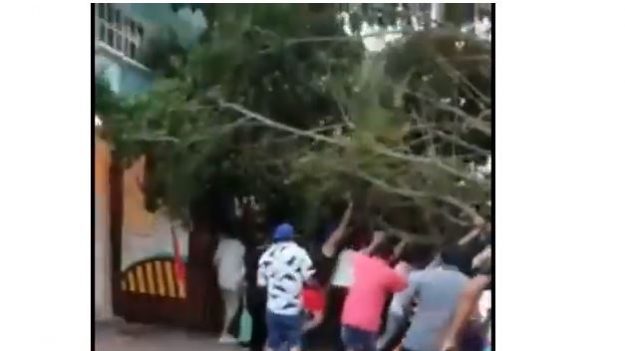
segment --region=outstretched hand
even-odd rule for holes
[[[393,254],[395,258],[399,258],[401,255],[407,244],[407,240],[403,239],[395,246]]]
[[[344,238],[347,231],[347,227],[352,215],[353,206],[353,202],[351,201],[351,197],[348,193],[346,196],[348,199],[348,205],[344,213],[338,226],[326,240],[322,247],[322,252],[328,257],[333,257],[336,253],[338,242]]]
[[[373,236],[367,251],[370,251],[377,247],[379,244],[383,242],[386,236],[385,232],[381,230],[377,230],[373,232]]]
[[[350,211],[350,213],[353,209],[353,199],[351,195],[351,193],[346,193],[344,196],[345,199],[347,203],[347,206],[346,211]]]
[[[350,198],[350,200],[348,200],[348,205],[346,209],[346,212],[349,212],[351,215],[351,213],[353,209],[353,202]]]
[[[457,351],[457,346],[455,340],[452,338],[446,338],[443,342],[440,351]]]

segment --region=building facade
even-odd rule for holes
[[[188,251],[188,233],[171,222],[164,213],[151,213],[145,210],[141,185],[144,167],[142,158],[123,173],[120,184],[123,197],[121,213],[121,252],[113,259],[113,246],[111,236],[111,161],[109,145],[96,135],[94,155],[95,163],[94,175],[95,179],[95,231],[94,236],[95,318],[98,322],[114,317],[113,298],[115,286],[114,281],[121,272],[136,263],[154,257],[173,257],[172,227],[176,229],[182,255]],[[192,12],[188,7],[174,11],[169,4],[102,4],[94,4],[94,32],[95,76],[105,77],[114,93],[128,97],[149,90],[155,78],[151,70],[142,63],[142,53],[148,41],[166,30],[173,30],[180,45],[188,48],[194,44],[207,25],[200,11]],[[96,115],[96,128],[102,121]]]

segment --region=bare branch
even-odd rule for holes
[[[446,133],[442,132],[438,130],[433,130],[434,133],[442,138],[471,150],[481,155],[486,156],[491,155],[491,152],[475,145],[469,143],[454,135],[450,135]]]
[[[449,195],[445,195],[440,197],[440,200],[444,201],[459,208],[470,216],[473,217],[479,216],[479,215],[472,206],[460,200],[455,197]]]
[[[132,135],[127,134],[122,136],[122,139],[129,141],[139,141],[156,142],[160,142],[179,143],[180,141],[179,139],[171,136],[159,134],[140,133],[138,134],[130,134]]]
[[[299,129],[275,121],[252,111],[238,104],[226,102],[220,102],[220,106],[231,109],[250,117],[258,120],[269,126],[298,135],[329,143],[330,144],[342,147],[348,147],[347,143],[339,140],[309,131]],[[479,182],[470,174],[459,171],[435,158],[418,156],[405,153],[397,152],[379,143],[372,147],[372,150],[381,155],[392,157],[398,159],[417,163],[431,165],[443,170],[452,175],[473,183],[479,184]]]
[[[451,222],[461,226],[464,227],[469,226],[471,223],[469,221],[465,221],[454,216],[450,214],[446,211],[441,209],[441,210],[438,211],[441,215]]]
[[[354,170],[349,170],[340,167],[334,166],[334,168],[349,174],[355,175],[364,180],[390,193],[392,193],[417,200],[428,198],[442,201],[454,206],[466,213],[472,217],[478,215],[476,211],[468,204],[452,196],[448,195],[441,196],[423,191],[416,191],[411,189],[395,187],[358,169]]]
[[[432,98],[428,97],[421,93],[407,90],[406,93],[427,101],[433,104],[438,108],[444,111],[450,112],[462,117],[475,129],[480,131],[486,135],[491,136],[492,132],[489,123],[485,122],[480,118],[471,115],[459,108],[442,102]]]
[[[470,174],[461,172],[435,158],[431,157],[427,157],[417,156],[409,154],[397,152],[384,146],[379,145],[376,149],[375,147],[374,150],[383,155],[412,162],[424,164],[432,165],[449,173],[450,174],[470,182],[473,183],[478,183],[474,177]]]
[[[343,126],[343,124],[331,124],[333,125],[324,126],[316,128],[309,129],[306,131],[316,133],[335,129],[335,128]],[[289,141],[297,138],[301,136],[300,135],[292,134],[284,137],[276,138],[275,138],[269,141],[269,143],[277,143]]]
[[[411,233],[395,227],[391,225],[378,216],[375,220],[378,225],[384,230],[384,232],[397,237],[407,242],[411,242],[421,244],[440,244],[442,239],[438,236],[432,235],[418,235],[415,233]]]
[[[352,41],[357,42],[361,41],[366,38],[373,37],[381,37],[385,36],[389,34],[408,34],[415,33],[414,29],[408,30],[405,29],[401,30],[396,30],[378,31],[371,33],[363,35],[353,36],[320,36],[314,37],[296,38],[286,39],[285,42],[286,45],[290,45],[303,43],[320,42],[343,42]]]
[[[242,106],[238,104],[226,102],[220,102],[220,106],[222,107],[231,109],[250,117],[260,121],[269,126],[298,135],[314,139],[319,141],[323,141],[334,145],[341,146],[346,146],[346,144],[335,139],[319,134],[309,131],[303,130],[296,128],[277,122],[259,114],[249,110]]]

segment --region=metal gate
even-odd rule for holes
[[[191,232],[189,236],[189,250],[185,281],[180,284],[174,277],[174,257],[150,257],[135,263],[121,271],[123,208],[123,170],[118,163],[112,162],[110,172],[110,226],[113,310],[114,314],[130,322],[166,324],[217,332],[221,325],[222,308],[221,301],[216,284],[216,273],[211,263],[216,244],[207,231]]]

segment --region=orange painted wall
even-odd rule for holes
[[[142,157],[129,168],[124,171],[124,211],[123,220],[124,232],[128,232],[137,235],[149,235],[152,231],[155,219],[155,215],[149,212],[145,208],[145,202],[144,195],[141,188],[144,180],[145,161],[145,157]]]
[[[95,271],[94,275],[95,281],[95,316],[96,320],[107,320],[113,316],[111,290],[110,254],[109,225],[110,221],[109,210],[109,186],[110,151],[106,142],[96,136],[95,144],[94,165],[95,206],[92,210],[94,211],[95,219],[94,244],[95,242]]]
[[[96,136],[95,145],[95,195],[105,200],[109,195],[109,169],[111,166],[111,155],[109,147],[105,141]],[[107,210],[108,206],[106,206]]]
[[[170,231],[173,224],[176,230],[181,246],[181,251],[184,258],[188,251],[188,231],[171,221],[163,210],[151,213],[145,209],[144,195],[141,188],[144,180],[145,157],[141,157],[129,168],[124,171],[123,182],[123,197],[122,250],[121,264],[122,269],[139,260],[157,255],[173,255],[172,241]],[[106,239],[109,235],[108,225],[110,220],[109,209],[109,173],[111,161],[110,148],[104,140],[96,137],[95,171],[96,221],[100,224],[96,231],[99,236],[96,242],[102,242],[102,250],[108,250]]]
[[[138,160],[128,169],[124,173],[124,203],[123,219],[124,229],[137,235],[148,234],[154,222],[154,215],[146,211],[144,205],[144,197],[139,184],[143,181],[145,160],[143,157]],[[96,136],[95,173],[95,187],[96,197],[102,201],[103,208],[107,213],[102,213],[103,217],[108,219],[108,201],[110,188],[109,177],[109,172],[111,161],[110,148],[106,142],[100,138]]]

